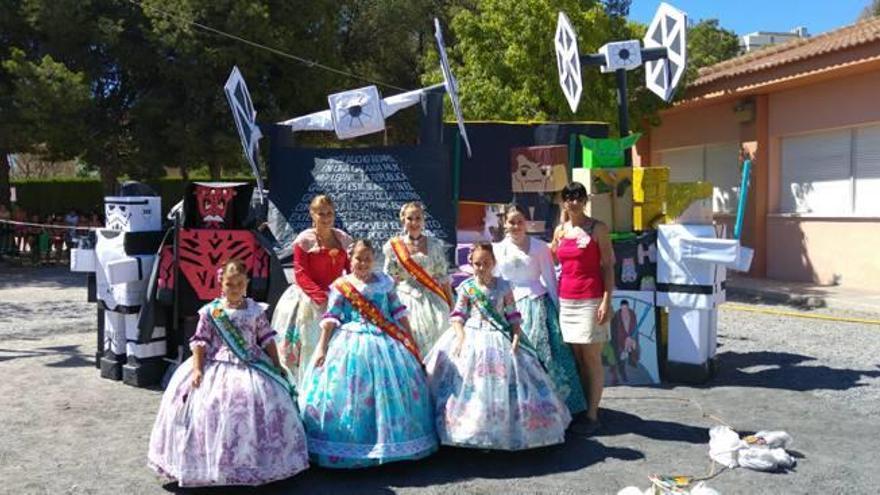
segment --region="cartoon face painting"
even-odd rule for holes
[[[512,191],[516,193],[547,193],[561,190],[567,182],[567,146],[537,146],[535,147],[517,148],[511,149],[511,169]]]
[[[107,229],[126,232],[136,232],[156,230],[161,229],[161,198],[153,196],[112,196],[105,198],[105,225]]]
[[[213,187],[202,185],[195,185],[195,191],[198,212],[203,224],[204,228],[217,229],[224,227],[231,202],[238,192],[232,187]]]

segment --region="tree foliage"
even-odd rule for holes
[[[696,76],[699,69],[710,66],[737,56],[740,52],[740,39],[733,31],[721,27],[717,19],[707,19],[700,21],[688,30],[688,80],[693,80]]]
[[[867,19],[876,16],[880,15],[880,0],[871,0],[870,3],[863,8],[858,18],[859,21]]]
[[[578,45],[581,53],[595,53],[600,46],[612,41],[640,38],[645,28],[608,14],[605,3],[574,0],[478,0],[472,9],[461,9],[452,17],[452,46],[453,69],[458,79],[466,119],[479,120],[542,121],[549,120],[564,121],[585,120],[617,122],[617,101],[615,77],[592,67],[583,67],[583,94],[577,114],[572,113],[559,86],[553,40],[559,11],[565,11],[578,34]],[[628,84],[630,100],[630,127],[638,127],[644,116],[655,112],[659,104],[645,96],[642,69],[629,73]],[[438,81],[440,76],[434,71],[425,76],[426,81]]]
[[[212,177],[248,170],[222,88],[232,66],[237,64],[247,80],[261,122],[272,122],[327,108],[327,94],[376,83],[385,96],[441,80],[433,36],[433,16],[440,18],[460,88],[466,118],[505,120],[596,120],[617,123],[615,77],[584,66],[584,93],[578,114],[571,113],[558,84],[553,39],[558,11],[566,11],[578,32],[581,53],[595,52],[604,42],[642,38],[644,27],[625,20],[631,0],[317,0],[288,2],[272,0],[8,0],[0,3],[0,157],[8,153],[30,153],[48,158],[74,159],[99,172],[108,191],[122,174],[147,179],[163,176],[165,167],[209,171]],[[708,20],[691,30],[691,67],[707,65],[728,56],[737,38]],[[654,114],[662,103],[644,88],[643,71],[629,72],[630,120],[632,128]],[[0,159],[0,203],[8,192],[8,168]],[[293,54],[342,70],[336,73],[277,53]],[[267,50],[221,35],[215,29],[277,50]],[[411,124],[404,119],[403,134],[414,134]]]

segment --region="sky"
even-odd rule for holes
[[[695,21],[705,19],[718,18],[721,27],[734,31],[739,35],[760,31],[776,31],[787,32],[798,26],[805,26],[811,36],[854,23],[862,9],[869,4],[871,0],[677,0],[666,0],[669,4],[687,13],[689,18]],[[660,2],[659,0],[632,0],[629,18],[646,24],[650,22]]]

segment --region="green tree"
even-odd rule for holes
[[[70,125],[49,119],[42,123],[57,137],[63,131],[76,140],[77,154],[90,166],[98,169],[106,192],[114,190],[119,175],[130,173],[145,177],[154,177],[162,174],[162,169],[141,161],[132,116],[141,100],[140,96],[148,86],[156,63],[154,51],[144,38],[144,18],[136,7],[124,0],[23,0],[16,6],[25,26],[34,33],[31,42],[21,47],[29,60],[45,60],[46,54],[71,74],[75,74],[89,97]],[[49,87],[46,96],[59,97],[58,88]],[[52,137],[46,144],[51,148],[61,141]]]
[[[880,0],[871,0],[871,2],[863,8],[858,18],[859,21],[867,19],[876,16],[880,15]]]
[[[740,54],[740,39],[733,31],[720,27],[718,19],[706,19],[701,21],[689,28],[687,41],[688,51],[688,65],[683,86],[685,89],[688,82],[694,81],[698,76],[699,68],[707,67],[735,57]],[[679,95],[684,94],[680,90]]]
[[[30,153],[48,159],[62,159],[78,155],[83,136],[79,117],[88,102],[89,92],[83,74],[69,69],[50,55],[43,52],[39,36],[25,21],[23,2],[9,1],[0,6],[0,203],[9,205],[9,182],[10,172],[7,154],[20,153]],[[27,47],[31,53],[26,53],[21,47]]]
[[[327,94],[367,85],[375,81],[397,87],[379,86],[385,96],[418,86],[421,54],[426,46],[433,46],[431,13],[439,3],[434,0],[381,0],[366,2],[359,0],[312,0],[307,7],[290,2],[253,2],[201,0],[143,0],[141,5],[150,22],[150,38],[170,61],[157,67],[157,80],[147,97],[151,103],[141,107],[138,119],[143,125],[143,139],[155,138],[157,145],[148,147],[163,152],[152,160],[184,167],[189,164],[206,166],[216,179],[223,170],[246,168],[232,118],[221,88],[232,66],[238,64],[248,84],[261,122],[272,122],[327,108]],[[328,71],[210,32],[193,25],[189,20],[289,53],[298,55],[359,76],[354,77]],[[303,133],[296,138],[305,142],[337,141],[324,134]]]
[[[610,16],[626,17],[629,15],[629,11],[632,0],[602,0],[606,11]]]
[[[616,16],[609,16],[603,3],[574,0],[478,0],[473,9],[460,9],[452,18],[451,54],[453,70],[459,82],[465,118],[475,120],[483,119],[520,121],[537,120],[594,120],[610,122],[615,127],[617,120],[616,85],[613,75],[601,73],[597,68],[583,66],[583,94],[577,114],[572,114],[559,85],[553,42],[558,11],[566,12],[578,34],[578,42],[581,53],[595,53],[600,46],[612,41],[641,38],[640,31],[644,28]],[[636,71],[628,78],[631,98],[630,127],[637,127],[646,112],[653,112],[657,104],[639,96],[643,80],[642,71]],[[425,80],[432,83],[441,80],[438,71],[427,72]],[[425,65],[432,68],[436,56],[428,50]]]

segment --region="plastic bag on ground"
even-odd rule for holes
[[[770,448],[780,448],[787,449],[792,442],[792,438],[786,431],[760,431],[743,439],[751,445],[764,445]]]
[[[710,436],[709,449],[709,457],[716,462],[729,468],[734,468],[738,466],[737,455],[737,450],[749,447],[746,443],[740,439],[739,435],[731,429],[725,426],[714,426],[709,431]]]
[[[764,471],[775,471],[779,469],[788,469],[795,465],[795,461],[783,448],[769,448],[761,446],[753,446],[739,452],[739,464],[744,467],[755,470]]]

